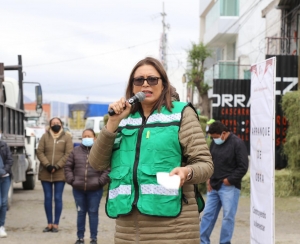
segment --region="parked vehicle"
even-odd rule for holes
[[[37,145],[35,132],[35,128],[26,126],[26,121],[34,119],[33,117],[27,117],[24,108],[23,95],[24,91],[23,86],[23,71],[21,54],[18,57],[18,65],[5,65],[0,62],[0,121],[1,139],[7,143],[11,150],[13,158],[12,175],[12,183],[22,182],[23,188],[25,190],[33,190],[35,187],[36,178],[38,166],[38,161],[36,157],[36,145]],[[34,82],[35,86],[36,104],[36,117],[40,116],[42,112],[42,90],[39,83]],[[6,77],[7,71],[18,71],[18,80]],[[9,193],[9,205],[11,204],[13,189],[13,183],[11,186]]]
[[[102,116],[97,116],[93,117],[89,117],[86,119],[85,128],[85,129],[89,128],[93,129],[96,134],[99,133],[104,126],[104,117]]]

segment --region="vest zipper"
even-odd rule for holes
[[[87,153],[86,165],[85,174],[85,178],[84,191],[86,191],[87,181],[87,175],[88,165],[88,161],[89,151],[87,147],[88,155]]]
[[[137,170],[139,159],[140,152],[140,148],[142,136],[142,134],[148,118],[146,120],[145,116],[142,115],[143,120],[141,128],[139,130],[137,144],[135,159],[133,171],[133,180],[135,192],[135,195],[133,205],[136,206],[139,194],[139,191],[137,177]]]

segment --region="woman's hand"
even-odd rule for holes
[[[108,131],[113,132],[115,132],[118,127],[121,120],[125,118],[130,114],[131,106],[125,99],[126,98],[121,98],[120,100],[109,105],[109,110],[112,109],[115,113],[115,115],[109,117],[106,127]]]
[[[175,168],[171,171],[169,175],[171,176],[174,175],[178,175],[180,178],[180,187],[182,187],[185,182],[187,178],[188,172],[189,174],[189,169],[186,167],[177,167]]]

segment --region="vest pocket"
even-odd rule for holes
[[[181,198],[182,192],[181,188],[177,190],[171,189],[167,189],[157,183],[156,175],[157,169],[152,167],[147,166],[143,166],[139,168],[138,173],[142,183],[139,189],[139,198],[137,206],[141,213],[154,216],[173,217],[178,216],[181,210]],[[170,172],[169,168],[162,168],[162,172]]]
[[[130,172],[130,168],[126,166],[118,167],[112,169],[112,170],[109,174],[111,181],[109,187],[106,209],[108,216],[114,218],[121,214],[128,214],[131,210],[131,205],[133,200],[134,194],[134,189],[132,186],[132,173]]]

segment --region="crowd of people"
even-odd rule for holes
[[[48,226],[40,231],[58,233],[59,223],[63,207],[62,197],[65,183],[71,185],[77,212],[77,237],[76,244],[84,243],[86,214],[89,218],[91,244],[97,243],[99,216],[99,208],[104,186],[109,183],[105,208],[108,217],[116,219],[114,243],[118,244],[135,243],[160,244],[178,243],[200,244],[207,244],[221,207],[223,207],[223,223],[221,232],[220,243],[230,243],[232,236],[242,178],[248,169],[247,151],[243,142],[218,121],[209,121],[207,132],[213,140],[209,148],[201,128],[197,112],[190,103],[180,102],[178,94],[170,82],[162,64],[156,59],[148,57],[139,61],[133,68],[129,77],[124,97],[109,105],[109,109],[114,111],[114,115],[109,117],[106,125],[97,137],[92,129],[85,129],[82,133],[82,143],[74,148],[71,136],[63,131],[62,121],[58,118],[52,118],[49,123],[49,128],[41,138],[37,151],[37,156],[40,162],[38,177],[42,184],[44,196],[44,207]],[[11,174],[12,156],[6,143],[0,140],[0,237],[7,237],[4,227],[7,207],[7,197]],[[200,217],[195,185],[207,181],[207,198],[202,219]],[[161,172],[169,172],[168,179],[177,179],[178,184],[170,188],[157,183],[157,174]],[[129,104],[128,99],[141,91],[146,95],[143,101]]]

